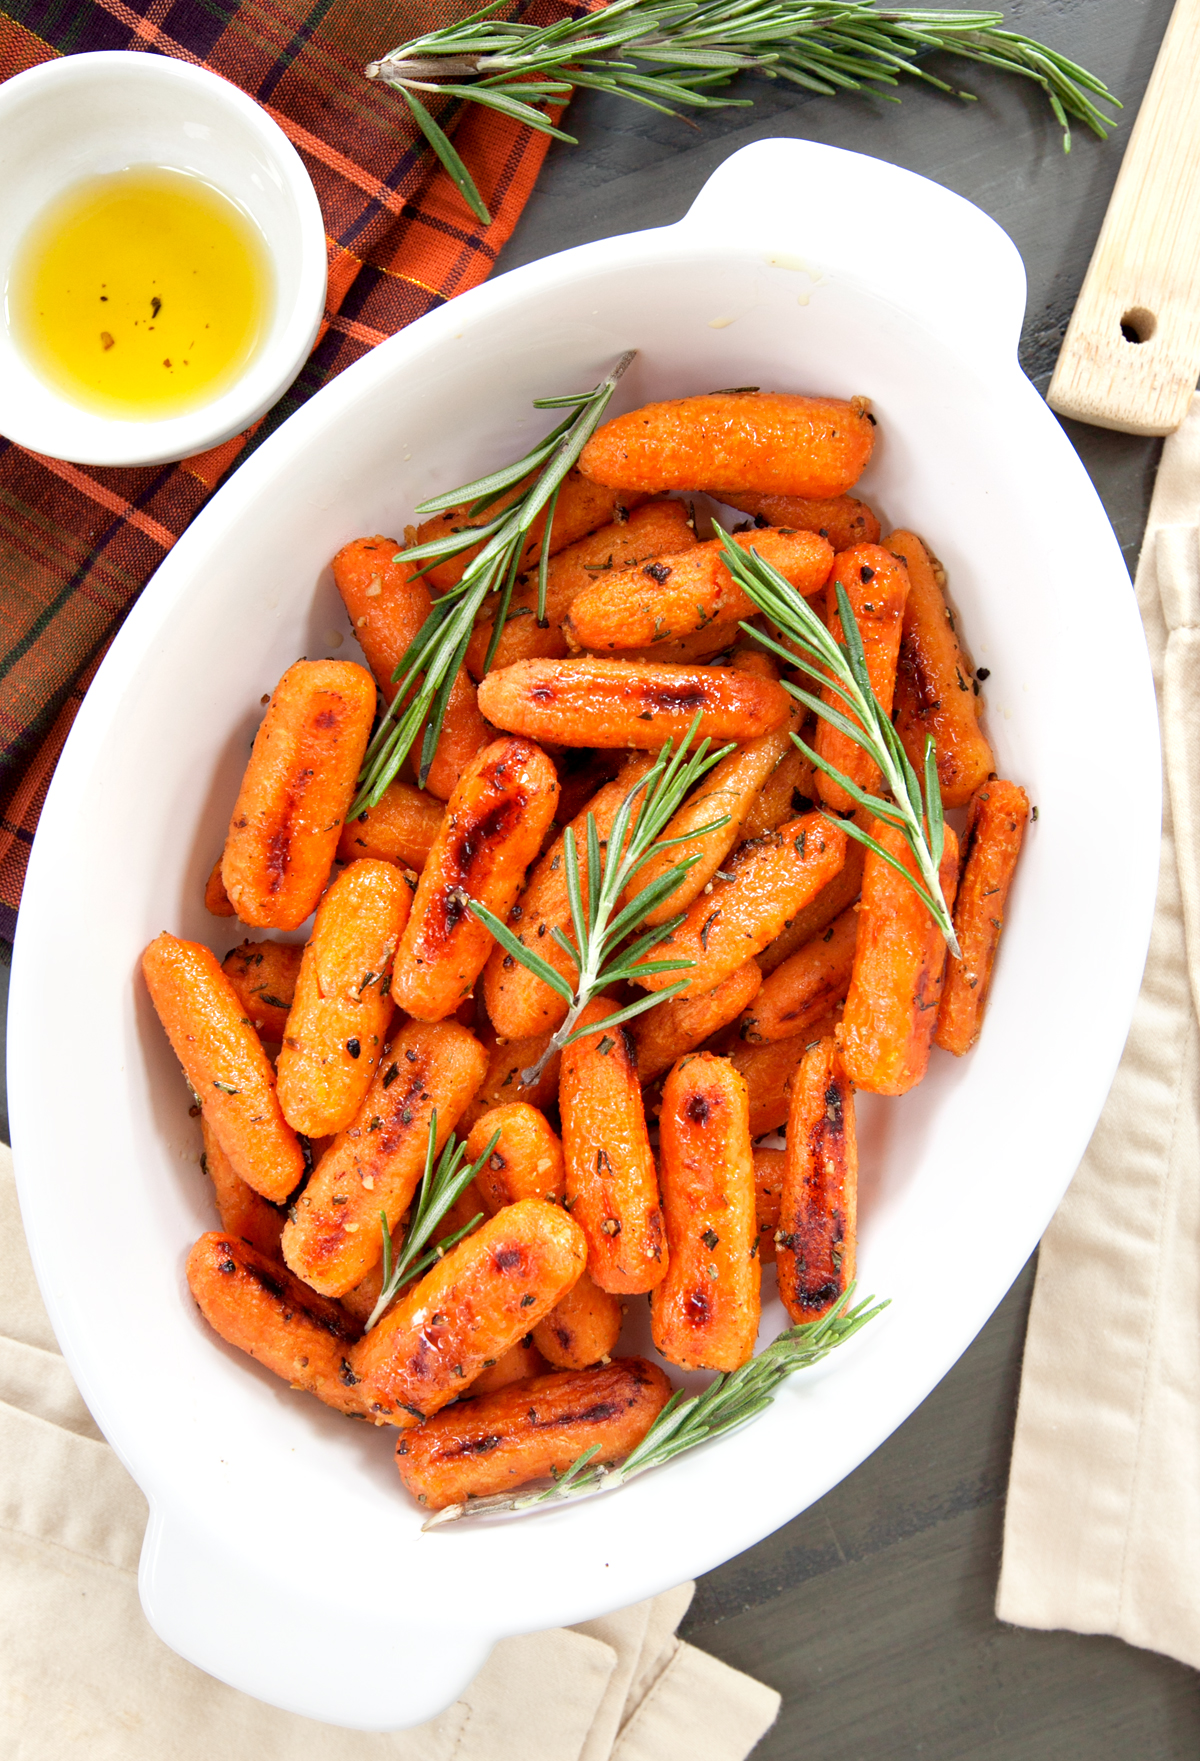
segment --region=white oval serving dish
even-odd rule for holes
[[[939,187],[885,164],[810,143],[766,140],[726,161],[679,225],[578,248],[503,276],[423,318],[336,379],[263,445],[188,529],[131,612],[82,707],[45,806],[20,915],[10,1013],[9,1082],[21,1202],[44,1298],[82,1394],[152,1506],[139,1579],[146,1615],[168,1645],[226,1682],[309,1717],[372,1730],[424,1721],[454,1698],[500,1636],[580,1620],[645,1597],[726,1560],[797,1514],[863,1460],[920,1402],[982,1326],[1037,1242],[1085,1147],[1122,1048],[1147,944],[1158,858],[1159,760],[1153,690],[1128,575],[1101,507],[1073,449],[1015,362],[1025,283],[1016,248],[984,214]],[[988,666],[988,721],[1002,773],[1023,781],[1041,812],[1026,845],[981,1046],[961,1063],[937,1052],[927,1082],[903,1101],[863,1107],[860,1289],[892,1298],[887,1315],[817,1370],[793,1380],[755,1425],[607,1497],[522,1519],[424,1533],[394,1471],[391,1434],[349,1424],[215,1340],[188,1297],[182,1266],[192,1240],[213,1223],[182,1079],[136,974],[141,948],[163,927],[226,950],[243,932],[206,914],[201,899],[266,693],[296,656],[319,654],[346,624],[326,560],[360,532],[398,532],[420,500],[514,456],[553,419],[530,410],[532,397],[588,387],[626,346],[640,349],[614,410],[662,396],[747,384],[872,397],[881,427],[863,492],[888,521],[917,527],[941,554],[976,662]],[[64,1011],[89,1029],[63,1066]],[[329,1631],[352,1669],[322,1667]]]

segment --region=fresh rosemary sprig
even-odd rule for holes
[[[1070,118],[1075,117],[1103,140],[1114,123],[1093,100],[1120,105],[1100,80],[1072,61],[1019,32],[1006,31],[1001,11],[879,6],[873,0],[617,0],[600,10],[539,27],[493,17],[506,0],[498,0],[452,25],[415,37],[365,68],[366,76],[396,88],[474,214],[486,223],[491,217],[470,173],[417,93],[437,93],[487,106],[527,126],[573,144],[575,139],[555,126],[546,111],[566,103],[577,86],[605,91],[672,115],[681,107],[710,108],[752,104],[750,99],[717,95],[741,72],[750,71],[827,95],[868,86],[895,87],[903,74],[950,93],[956,89],[918,65],[919,59],[936,50],[995,67],[1041,86],[1070,151]]]
[[[630,791],[615,815],[603,853],[593,815],[586,820],[587,884],[585,901],[574,831],[568,826],[564,835],[564,863],[575,945],[556,926],[551,936],[579,968],[574,984],[528,947],[492,912],[473,899],[468,905],[512,957],[550,986],[568,1005],[567,1017],[535,1065],[520,1072],[524,1085],[534,1084],[549,1058],[584,1033],[616,1027],[677,994],[688,982],[683,979],[620,1009],[593,1026],[577,1030],[578,1018],[590,1001],[612,985],[644,975],[689,969],[695,963],[680,959],[645,962],[643,956],[672,933],[682,915],[635,936],[646,916],[671,894],[700,856],[690,857],[651,882],[618,911],[618,901],[641,869],[665,850],[727,824],[727,815],[679,838],[663,839],[660,835],[690,790],[732,747],[710,751],[705,739],[689,757],[688,749],[700,723],[698,714],[676,753],[668,740],[651,769]]]
[[[434,1229],[480,1171],[499,1139],[499,1131],[495,1132],[478,1160],[464,1168],[465,1148],[452,1133],[434,1168],[437,1133],[437,1113],[434,1109],[429,1124],[424,1175],[416,1192],[410,1222],[401,1250],[394,1260],[386,1212],[380,1211],[383,1246],[383,1285],[365,1328],[368,1332],[375,1326],[401,1288],[424,1274],[482,1220],[482,1212],[422,1254]]]
[[[406,758],[428,714],[417,779],[423,788],[437,744],[450,692],[466,653],[479,609],[490,592],[501,591],[488,663],[498,642],[530,529],[545,508],[546,530],[539,561],[539,616],[543,615],[550,529],[560,486],[604,415],[618,382],[637,352],[630,349],[591,392],[534,400],[536,409],[567,409],[570,413],[523,458],[465,486],[421,504],[415,512],[427,516],[467,502],[472,517],[489,509],[504,493],[536,472],[535,481],[507,506],[479,526],[465,526],[398,553],[394,560],[436,562],[482,543],[480,553],[470,561],[458,583],[438,599],[392,676],[400,688],[381,720],[367,751],[356,797],[348,812],[351,819],[376,804]]]
[[[689,1396],[678,1390],[660,1412],[641,1443],[623,1461],[613,1466],[590,1466],[598,1450],[595,1446],[579,1456],[552,1486],[531,1492],[484,1497],[436,1511],[423,1526],[427,1530],[458,1518],[525,1511],[548,1503],[613,1489],[695,1447],[744,1426],[770,1404],[779,1385],[797,1371],[810,1367],[851,1337],[889,1305],[870,1297],[851,1310],[853,1284],[828,1313],[817,1321],[789,1328],[742,1368],[718,1376],[701,1394]]]
[[[800,656],[814,667],[856,720],[789,680],[782,681],[789,693],[868,753],[882,774],[891,799],[867,793],[793,733],[793,742],[812,762],[876,817],[899,829],[913,855],[920,879],[851,819],[836,819],[842,830],[874,851],[901,875],[926,905],[956,958],[960,951],[938,877],[944,846],[944,820],[933,738],[926,737],[923,780],[918,778],[894,726],[872,690],[860,633],[850,602],[840,582],[835,584],[843,637],[840,643],[790,583],[756,552],[743,550],[714,522],[724,548],[726,565],[752,602],[795,644],[790,650],[745,622],[740,627],[790,665]]]

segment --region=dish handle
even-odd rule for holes
[[[858,256],[878,291],[882,266],[895,265],[886,294],[915,320],[941,337],[1006,364],[1013,361],[1025,310],[1026,278],[1019,251],[1004,230],[979,208],[937,183],[884,161],[812,141],[774,138],[752,143],[733,154],[713,172],[678,227],[741,237],[750,245],[767,242],[772,253],[792,255],[793,265],[819,278],[826,264],[836,264],[839,278],[851,273]]]
[[[329,1608],[294,1583],[286,1587],[258,1573],[233,1545],[217,1543],[174,1511],[168,1517],[152,1506],[138,1570],[142,1607],[154,1631],[177,1654],[219,1680],[275,1707],[327,1724],[366,1731],[391,1731],[424,1723],[452,1705],[486,1661],[494,1642],[490,1637],[456,1627],[452,1632],[417,1624],[358,1625],[329,1644]],[[397,1608],[405,1607],[399,1562]]]

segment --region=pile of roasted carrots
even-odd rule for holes
[[[497,606],[486,604],[453,688],[425,788],[397,780],[361,818],[346,819],[379,703],[437,594],[459,579],[471,551],[421,573],[385,535],[356,539],[333,560],[334,577],[368,664],[298,660],[271,696],[205,897],[210,911],[260,931],[293,932],[317,913],[306,945],[250,938],[220,961],[207,947],[163,933],[145,950],[144,978],[196,1099],[222,1230],[202,1236],[188,1259],[189,1287],[214,1330],[288,1381],[348,1414],[397,1427],[402,1481],[431,1509],[563,1471],[585,1448],[616,1461],[639,1442],[671,1393],[664,1371],[642,1358],[614,1358],[626,1298],[649,1292],[653,1342],[664,1360],[688,1369],[735,1370],[755,1351],[762,1263],[775,1261],[783,1304],[797,1323],[824,1315],[855,1276],[855,1090],[900,1096],[922,1079],[933,1042],[960,1056],[976,1042],[1029,803],[1021,787],[996,779],[975,671],[957,636],[938,562],[913,532],[882,534],[872,509],[847,495],[870,457],[876,429],[865,401],[725,392],[644,407],[599,428],[557,496],[540,621],[537,570],[545,533],[535,525],[489,672],[482,674]],[[956,959],[905,877],[843,829],[854,802],[792,743],[796,731],[863,789],[879,786],[870,758],[840,730],[810,720],[780,682],[780,666],[738,626],[757,612],[676,492],[701,492],[750,518],[735,541],[760,553],[839,630],[834,583],[845,588],[862,638],[873,688],[919,771],[930,734],[945,808],[967,809],[961,841],[948,829],[940,879],[962,955]],[[603,1023],[637,988],[591,1001],[579,1036],[526,1082],[568,1012],[561,996],[498,944],[470,907],[478,900],[571,981],[577,968],[551,932],[571,930],[563,836],[593,817],[602,851],[617,810],[667,741],[684,738],[699,718],[696,737],[734,743],[667,826],[674,843],[636,881],[697,858],[650,922],[670,920],[670,958],[687,960],[686,989],[611,1032]],[[399,1248],[436,1117],[437,1149],[457,1130],[472,1161],[495,1144],[439,1232],[484,1218],[363,1332],[383,1284],[384,1218]],[[409,530],[409,543],[479,522],[463,507]],[[912,871],[901,834],[877,820],[871,833]],[[679,972],[646,975],[643,992],[678,983]],[[754,1144],[785,1127],[785,1151]]]

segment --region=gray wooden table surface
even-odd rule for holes
[[[1200,1754],[1200,1692],[1191,1670],[1110,1639],[1026,1632],[998,1625],[992,1614],[1008,1461],[1033,1267],[1029,1265],[970,1350],[912,1418],[853,1475],[797,1520],[700,1581],[684,1636],[779,1688],[785,1699],[780,1721],[755,1753],[760,1761],[1174,1761]],[[501,270],[578,243],[679,219],[716,164],[745,143],[771,135],[810,138],[872,154],[924,174],[976,202],[1010,232],[1024,257],[1030,286],[1021,363],[1044,390],[1110,193],[1128,131],[1171,9],[1171,0],[1012,0],[1009,22],[1090,66],[1126,101],[1125,122],[1107,146],[1078,131],[1068,159],[1038,93],[982,69],[955,64],[955,79],[979,94],[974,106],[909,85],[899,107],[873,95],[824,99],[754,81],[755,108],[703,117],[697,128],[589,93],[572,106],[569,123],[581,145],[553,148],[533,198],[500,262]],[[1133,568],[1158,456],[1158,444],[1067,424]],[[0,1029],[8,975],[0,967]]]
[[[1001,1627],[992,1613],[1023,1338],[1034,1269],[1031,1263],[968,1353],[913,1417],[851,1477],[790,1525],[700,1581],[684,1635],[782,1691],[784,1710],[755,1761],[1113,1761],[1165,1761],[1200,1754],[1200,1695],[1193,1671],[1111,1639]],[[1027,373],[1044,391],[1114,182],[1125,140],[1170,13],[1172,0],[1014,0],[1008,20],[1098,72],[1125,103],[1124,123],[1106,146],[1078,130],[1069,158],[1038,93],[979,68],[953,63],[955,81],[979,94],[974,105],[909,86],[899,106],[875,97],[819,98],[754,80],[755,107],[702,118],[697,129],[591,93],[573,105],[568,125],[581,139],[577,148],[553,146],[536,192],[499,266],[508,268],[574,244],[678,220],[715,166],[740,146],[771,135],[810,138],[872,154],[928,176],[979,204],[1010,233],[1024,257],[1030,289],[1020,357]],[[1135,564],[1158,456],[1158,443],[1066,425],[1106,505],[1132,571]]]

